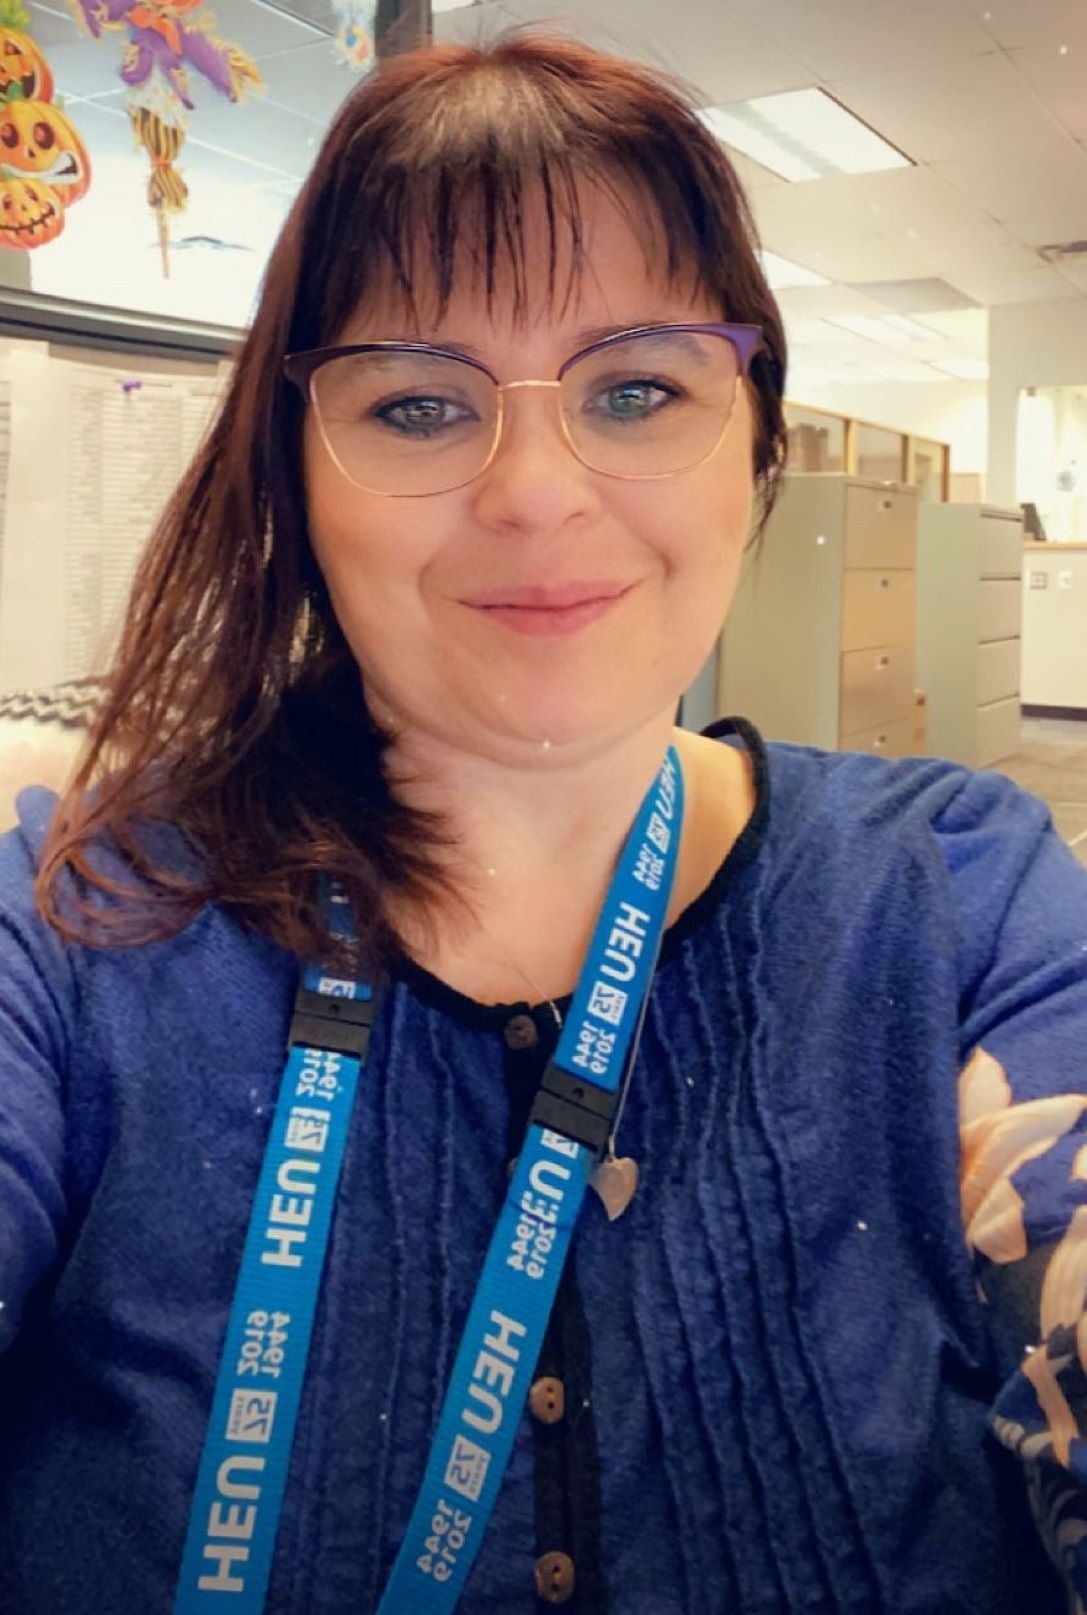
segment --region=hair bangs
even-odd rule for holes
[[[422,132],[402,98],[355,129],[343,162],[326,170],[332,180],[324,196],[311,198],[311,238],[318,249],[308,257],[311,285],[300,287],[299,309],[320,309],[319,328],[296,331],[295,347],[319,346],[333,342],[356,310],[369,305],[402,312],[419,331],[442,321],[456,286],[466,280],[491,314],[499,300],[517,325],[567,312],[588,267],[582,216],[586,190],[601,190],[627,216],[649,273],[671,287],[685,280],[693,290],[715,291],[714,265],[738,245],[724,221],[707,217],[703,181],[685,129],[659,126],[650,134],[639,120],[609,118],[581,95],[564,94],[552,80],[522,73],[499,75],[485,65],[451,80],[437,108],[432,104]]]

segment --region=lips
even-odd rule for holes
[[[519,587],[502,587],[470,597],[461,603],[476,611],[489,623],[498,625],[519,635],[534,638],[554,638],[575,633],[602,618],[618,607],[636,585],[607,581],[576,581],[562,585]]]
[[[555,586],[502,587],[466,598],[464,604],[480,609],[505,609],[541,612],[553,611],[560,612],[587,605],[617,599],[632,586],[613,582],[590,582],[576,581],[568,584]]]

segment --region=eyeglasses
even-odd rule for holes
[[[328,453],[346,478],[362,490],[397,497],[420,497],[459,489],[483,473],[496,457],[502,436],[506,394],[526,388],[554,389],[564,438],[579,461],[592,471],[616,478],[650,480],[678,475],[703,463],[721,446],[734,406],[738,381],[764,343],[759,327],[714,322],[640,327],[612,335],[576,353],[563,364],[556,379],[500,382],[481,362],[428,344],[381,342],[323,348],[285,357],[284,372],[311,404]]]

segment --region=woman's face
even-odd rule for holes
[[[395,731],[507,763],[554,755],[559,747],[592,753],[670,712],[710,651],[734,591],[752,505],[752,414],[746,386],[740,383],[728,432],[714,456],[693,470],[657,481],[622,480],[590,470],[575,457],[562,434],[554,390],[530,388],[506,393],[504,432],[495,459],[474,482],[453,491],[407,499],[363,491],[347,479],[329,455],[310,409],[306,417],[305,462],[311,535],[338,619],[360,666],[371,711]],[[516,323],[500,282],[492,318],[469,274],[462,275],[442,324],[408,330],[403,313],[369,306],[356,312],[336,341],[411,340],[469,346],[501,382],[555,378],[563,362],[587,343],[590,329],[723,318],[720,308],[668,285],[647,266],[644,242],[613,202],[589,188],[583,196],[586,268],[578,293],[561,314],[552,312],[542,279],[527,322]],[[527,264],[547,265],[547,239],[541,222],[537,244],[530,224]],[[580,610],[559,609],[581,599],[605,603]]]

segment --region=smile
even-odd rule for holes
[[[604,617],[631,592],[634,586],[611,583],[578,583],[557,588],[526,588],[492,591],[462,602],[492,621],[523,635],[534,637],[553,637],[572,633]]]
[[[80,177],[80,170],[78,161],[73,153],[64,153],[55,160],[51,167],[40,172],[40,178],[54,184],[64,185],[77,182]]]

